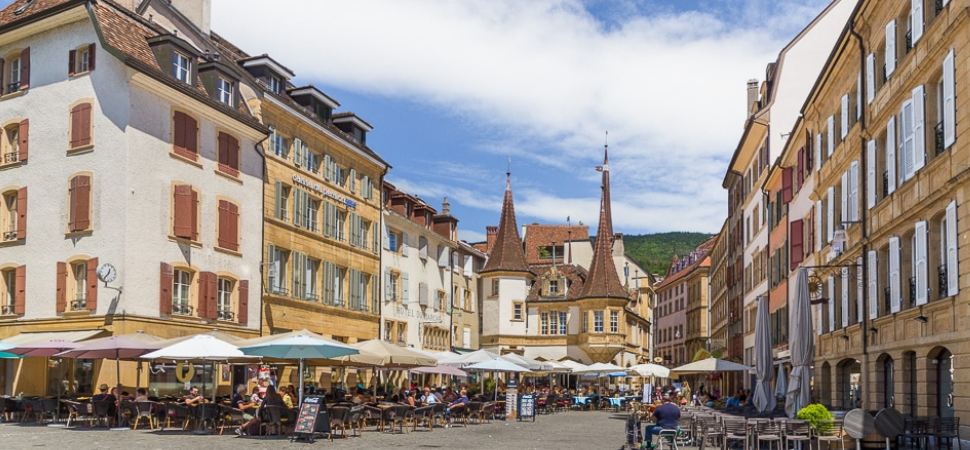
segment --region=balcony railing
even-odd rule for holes
[[[15,306],[12,304],[7,304],[5,305],[0,305],[0,315],[14,315],[15,313]]]
[[[2,239],[2,242],[6,242],[16,240],[18,235],[17,230],[8,230],[10,231],[5,231],[1,234],[0,235],[0,239]]]
[[[267,292],[273,295],[282,296],[287,296],[288,292],[287,288],[282,286],[272,286],[271,284],[267,286]]]
[[[186,315],[190,316],[193,315],[194,308],[187,303],[173,302],[172,309],[172,314]]]
[[[935,0],[934,5],[935,14],[933,15],[939,15],[942,10],[944,7],[944,0]]]
[[[300,297],[304,300],[310,301],[314,301],[315,302],[319,300],[319,296],[318,294],[313,292],[308,292],[310,293],[305,293]]]
[[[888,314],[892,311],[891,304],[891,288],[887,286],[884,289],[884,314]]]
[[[70,306],[70,311],[82,311],[87,309],[86,298],[77,298],[71,301]]]
[[[2,158],[2,164],[8,164],[15,163],[19,161],[19,151],[13,151],[11,152],[3,153]]]
[[[18,81],[9,83],[8,84],[6,88],[5,93],[11,93],[16,92],[20,90],[20,83],[21,82]]]
[[[882,195],[883,199],[889,196],[889,175],[888,170],[883,172]]]
[[[232,311],[223,309],[217,311],[217,319],[223,321],[235,321],[235,315]]]
[[[916,277],[909,277],[909,306],[914,306],[916,303]]]
[[[943,122],[941,121],[935,125],[934,130],[934,138],[936,154],[939,155],[945,150],[944,137]]]
[[[887,69],[885,64],[883,64],[882,67],[881,74],[882,78],[882,82],[885,83],[888,79],[888,74]]]
[[[913,47],[912,36],[912,30],[908,30],[905,36],[905,51],[907,54],[911,51]]]
[[[945,264],[938,266],[938,298],[944,298],[948,296],[948,281],[947,266]]]

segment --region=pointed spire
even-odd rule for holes
[[[599,298],[612,297],[627,298],[628,294],[620,282],[612,255],[612,250],[614,235],[612,224],[608,156],[608,141],[604,146],[604,164],[597,169],[602,172],[602,193],[599,219],[593,257],[589,269],[589,273],[580,298]]]
[[[519,235],[515,217],[512,191],[511,186],[511,159],[509,159],[509,168],[506,173],[506,186],[500,220],[494,243],[481,273],[494,272],[519,272],[530,273],[526,261],[522,243]]]

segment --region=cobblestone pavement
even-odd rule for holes
[[[253,448],[294,448],[298,449],[319,448],[350,449],[366,448],[371,449],[393,447],[412,448],[485,449],[620,449],[624,441],[625,415],[604,411],[565,412],[537,417],[536,422],[496,422],[443,429],[435,428],[433,432],[419,430],[403,434],[380,433],[366,430],[361,437],[335,438],[333,444],[319,439],[314,444],[292,443],[280,438],[243,438],[232,435],[196,435],[181,432],[123,431],[111,431],[82,427],[70,429],[14,424],[0,424],[0,449],[44,448],[77,449],[182,449],[205,450]]]

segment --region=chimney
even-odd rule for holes
[[[445,196],[442,203],[442,214],[445,215],[450,215],[450,203],[447,196]]]
[[[747,96],[746,112],[745,110],[746,116],[752,115],[753,105],[757,103],[759,99],[759,83],[757,79],[750,79],[747,81],[746,98]]]
[[[493,246],[496,240],[498,228],[497,226],[486,226],[486,253],[490,253]]]
[[[196,26],[204,35],[209,35],[211,28],[211,0],[170,0],[172,6]]]

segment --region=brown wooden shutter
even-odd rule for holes
[[[228,222],[227,227],[228,234],[227,239],[229,244],[228,248],[234,251],[239,251],[239,242],[238,225],[239,217],[238,206],[235,204],[229,203],[228,214]]]
[[[231,136],[227,136],[228,138],[229,166],[233,168],[237,173],[240,168],[239,161],[240,157],[239,152],[239,142],[235,137]]]
[[[15,268],[15,274],[16,291],[14,295],[14,314],[21,315],[25,314],[25,303],[26,295],[25,297],[26,283],[26,265],[22,265]]]
[[[91,105],[88,103],[83,103],[72,108],[71,113],[71,134],[70,147],[75,148],[91,144]]]
[[[201,272],[199,282],[199,302],[197,312],[200,317],[213,320],[217,318],[217,277],[215,273],[209,272]]]
[[[191,233],[191,237],[193,241],[198,240],[199,220],[198,222],[199,205],[198,192],[192,189],[191,194],[191,208],[190,213]]]
[[[197,121],[186,114],[179,111],[175,111],[173,122],[174,130],[173,143],[175,152],[180,155],[193,160],[197,160]]]
[[[20,89],[23,90],[29,88],[30,72],[30,49],[29,47],[22,50],[21,55],[20,85]]]
[[[240,325],[244,326],[248,325],[248,300],[249,280],[239,280],[238,295],[238,309],[236,317]]]
[[[57,262],[56,283],[56,313],[63,313],[66,309],[67,302],[66,300],[67,264],[64,262]]]
[[[6,73],[3,70],[5,61],[3,58],[0,58],[0,74]],[[0,95],[5,94],[5,84],[0,81]],[[1,79],[3,77],[1,76],[0,76]]]
[[[803,221],[800,219],[791,222],[789,238],[790,246],[789,256],[790,260],[790,270],[795,270],[802,261],[802,257],[804,249],[803,244]]]
[[[786,204],[792,200],[792,167],[788,167],[783,169],[782,176],[782,190],[783,202]]]
[[[89,51],[88,49],[89,56],[88,71],[95,71],[95,65],[96,57],[95,59],[96,51],[96,45],[93,43],[89,45]]]
[[[797,173],[796,180],[797,178],[796,190],[800,190],[804,180],[804,163],[805,151],[804,147],[798,149],[797,156],[797,167],[796,169]]]
[[[87,274],[86,304],[89,311],[97,312],[98,281],[97,272],[98,262],[98,258],[92,258],[87,261],[86,270]]]
[[[228,209],[229,207],[229,202],[224,200],[219,200],[218,211],[218,217],[217,221],[218,223],[217,238],[218,246],[224,248],[228,249],[229,247],[228,233],[229,213]]]
[[[17,205],[17,239],[26,239],[27,223],[26,219],[27,217],[27,187],[23,187],[18,190]]]
[[[191,153],[193,160],[198,155],[198,132],[197,123],[195,119],[187,115],[184,115],[185,138],[185,142],[184,142],[186,150]]]
[[[173,118],[173,147],[175,152],[182,155],[185,151],[185,125],[184,120],[185,114],[179,111],[175,111]]]
[[[78,53],[73,49],[69,51],[68,74],[73,76],[76,72],[75,68],[76,66],[76,54]]]
[[[29,119],[25,119],[20,122],[18,131],[19,141],[18,151],[19,151],[18,159],[22,162],[26,161],[28,157],[29,129]]]
[[[69,219],[69,231],[74,232],[83,231],[88,229],[90,225],[90,177],[85,175],[79,175],[71,178],[69,193],[70,202]]]
[[[172,266],[163,262],[160,265],[159,291],[160,295],[159,302],[160,309],[159,311],[161,316],[170,316],[172,311],[172,291],[174,274]]]
[[[218,164],[228,166],[228,147],[227,136],[224,132],[219,132],[217,140],[218,146]]]
[[[193,199],[193,192],[191,186],[187,185],[176,185],[174,191],[174,202],[173,232],[176,237],[190,239],[193,237],[192,209],[194,204]]]

